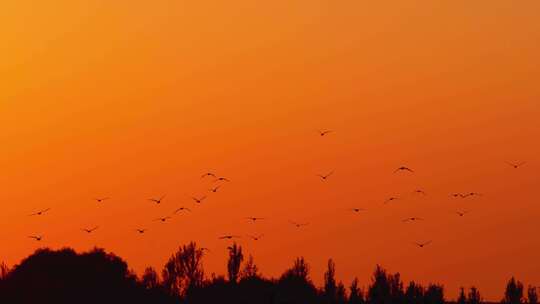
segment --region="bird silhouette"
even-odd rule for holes
[[[41,241],[43,237],[44,236],[38,235],[37,236],[31,235],[33,236],[28,236],[28,237],[33,239],[37,241]]]
[[[98,229],[98,226],[96,226],[92,228],[89,229],[87,228],[80,229],[83,231],[89,233],[91,233],[97,229]]]
[[[475,192],[471,192],[467,194],[466,194],[463,196],[464,198],[472,196],[482,196],[482,194]]]
[[[454,193],[450,195],[455,198],[464,198],[467,196],[461,193]]]
[[[159,199],[151,198],[147,200],[157,203],[155,204],[160,204],[164,198],[166,196],[165,195],[161,196]]]
[[[262,234],[258,234],[260,235],[248,235],[248,237],[249,237],[255,241],[257,241],[261,239],[264,235]]]
[[[222,186],[219,186],[209,189],[210,192],[217,193],[218,189]]]
[[[310,224],[308,223],[298,223],[293,221],[289,221],[290,223],[291,224],[295,226],[297,228],[301,228],[302,226],[306,226]]]
[[[415,243],[418,247],[422,248],[432,243],[431,239],[430,241],[423,243],[419,243],[415,242],[414,245]]]
[[[393,172],[396,173],[400,171],[407,171],[411,173],[415,172],[411,169],[407,167],[403,166],[402,166],[398,168]]]
[[[334,132],[331,130],[319,130],[316,132],[318,132],[321,137],[322,137],[328,134]]]
[[[266,218],[256,217],[247,217],[245,218],[253,222],[254,223],[259,220],[263,220]]]
[[[405,219],[404,218],[403,222],[414,221],[424,220],[422,218],[414,217],[410,217]]]
[[[203,203],[201,202],[206,199],[206,196],[204,196],[200,198],[195,197],[191,197],[195,202],[201,204],[199,203]]]
[[[105,198],[95,198],[94,200],[99,203],[100,203],[111,198],[107,197],[103,197]]]
[[[146,229],[136,229],[135,231],[139,233],[140,234],[142,234],[146,232]]]
[[[170,219],[172,218],[169,216],[165,216],[167,217],[162,217],[155,219],[154,220],[154,221],[158,221],[165,222]]]
[[[456,211],[456,214],[460,216],[461,217],[462,217],[468,213],[470,212],[468,211]]]
[[[191,210],[189,208],[185,207],[181,207],[177,209],[174,211],[174,215],[175,214],[182,211],[187,211],[191,212]]]
[[[366,211],[366,209],[360,208],[351,208],[350,210],[356,213],[360,212],[361,211]]]
[[[221,239],[227,239],[240,238],[240,236],[232,235],[225,235],[218,238]]]
[[[426,195],[425,191],[421,190],[422,189],[418,189],[416,190],[412,193],[417,194]]]
[[[392,197],[388,198],[385,202],[384,200],[384,204],[388,204],[387,203],[400,199],[397,197]]]
[[[526,162],[515,163],[509,162],[505,162],[509,165],[515,169],[517,169],[522,166],[526,164]]]
[[[29,215],[30,216],[37,216],[42,215],[50,210],[52,208],[48,208],[44,209]]]
[[[216,175],[215,174],[211,172],[208,172],[204,174],[201,176],[201,178],[210,177],[216,178]]]
[[[215,179],[214,182],[219,182],[223,181],[226,182],[230,182],[230,180],[224,177],[219,177]]]
[[[325,181],[335,172],[333,171],[332,171],[327,174],[326,175],[318,174],[316,175],[318,176],[322,179],[321,180]]]

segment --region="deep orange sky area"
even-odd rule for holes
[[[327,258],[336,260],[338,277],[348,284],[355,275],[365,287],[376,264],[401,273],[405,280],[444,283],[448,298],[456,298],[459,286],[477,285],[486,299],[500,300],[506,280],[513,274],[527,284],[540,285],[539,133],[540,129],[540,1],[369,1],[347,0],[247,1],[22,1],[0,3],[0,143],[0,186],[3,206],[0,215],[0,258],[12,266],[40,246],[70,246],[83,251],[98,245],[123,257],[139,273],[149,264],[159,269],[178,246],[193,240],[213,251],[205,257],[205,272],[225,273],[226,242],[217,238],[224,233],[244,236],[239,242],[267,276],[277,276],[301,254],[312,265],[312,278],[320,284]],[[232,180],[214,194],[207,191],[214,183],[199,177],[209,169]],[[193,213],[178,215],[165,224],[152,221],[183,205],[193,209]],[[482,192],[483,197],[463,199],[450,198],[452,192]],[[160,206],[147,202],[147,198],[168,195]],[[412,216],[426,218],[422,223],[402,223],[402,219]],[[392,173],[400,165],[410,166],[416,173]],[[244,219],[248,215],[268,218],[254,225]],[[316,175],[332,170],[336,173],[324,183]],[[191,196],[209,195],[202,205],[193,204]],[[31,212],[51,207],[49,214],[29,218]],[[299,230],[289,224],[289,220],[311,223]],[[245,234],[266,234],[259,242],[250,241]],[[39,244],[26,236],[43,233],[45,239]],[[320,138],[315,131],[328,128],[336,132]],[[80,228],[99,225],[97,232],[87,235]],[[412,243],[429,240],[434,242],[421,250]],[[97,196],[111,196],[103,205],[92,201]],[[528,162],[515,171],[506,162]],[[401,197],[395,204],[382,204],[390,196]],[[149,229],[143,237],[133,231],[140,226]],[[419,187],[428,193],[425,197],[411,194]],[[356,207],[368,209],[357,215],[346,209]],[[455,214],[456,210],[471,210],[463,219]]]

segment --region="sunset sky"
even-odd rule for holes
[[[87,250],[97,245],[124,258],[139,274],[148,264],[160,269],[177,247],[192,240],[212,250],[204,259],[206,273],[225,273],[226,248],[231,242],[217,239],[224,234],[236,234],[246,254],[252,254],[263,275],[278,276],[300,255],[312,265],[312,279],[320,285],[328,257],[336,261],[338,278],[348,285],[355,275],[365,287],[376,264],[403,275],[404,280],[444,283],[448,299],[457,297],[458,287],[476,285],[487,300],[500,300],[505,283],[513,274],[527,284],[540,285],[540,157],[540,0],[433,1],[291,0],[257,1],[162,0],[150,1],[62,0],[46,1],[10,0],[0,3],[0,189],[3,203],[0,215],[0,259],[12,266],[41,246]],[[199,177],[208,170],[231,179],[214,194],[207,191],[217,184]],[[153,219],[168,215],[181,205],[193,209],[164,224]],[[456,199],[449,195],[455,192],[480,192],[484,196]],[[421,223],[402,223],[402,219],[413,216],[425,218]],[[415,173],[393,173],[401,165],[414,169]],[[40,217],[27,216],[46,207],[52,210]],[[434,242],[421,250],[412,243],[430,240]],[[265,234],[259,242],[247,239],[246,234]],[[166,194],[160,206],[146,200]],[[198,206],[189,196],[209,196]],[[255,224],[244,219],[249,216],[268,218]],[[85,234],[80,228],[100,226],[93,234]],[[335,131],[321,138],[316,132],[321,128]],[[289,221],[311,223],[297,230]],[[316,176],[334,170],[325,183]],[[92,198],[103,196],[112,198],[98,205]],[[517,170],[504,162],[526,162]],[[386,205],[382,202],[393,195],[401,199]],[[39,243],[27,237],[36,234],[45,235]],[[356,214],[347,209],[355,206],[368,211]],[[146,235],[134,233],[135,228],[148,228]],[[470,210],[465,217],[456,216],[457,210]],[[426,196],[412,194],[415,189],[425,190]]]

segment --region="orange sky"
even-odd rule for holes
[[[540,114],[540,1],[507,1],[360,1],[356,0],[238,1],[41,1],[15,0],[0,3],[0,142],[0,179],[3,207],[0,216],[0,258],[12,265],[41,245],[54,247],[71,246],[82,251],[99,245],[125,258],[139,272],[148,264],[160,268],[178,245],[194,240],[213,250],[204,261],[207,272],[225,273],[226,242],[216,239],[220,234],[266,234],[260,242],[240,241],[266,275],[277,276],[298,256],[304,255],[312,265],[314,280],[320,282],[327,257],[335,258],[338,276],[348,284],[354,275],[366,286],[376,262],[410,280],[442,282],[453,299],[459,286],[477,285],[486,298],[499,301],[506,280],[513,274],[528,284],[540,284],[538,179]],[[232,179],[198,207],[188,197],[206,194],[213,183],[199,179],[208,169]],[[163,225],[151,220],[167,214],[183,204],[194,210]],[[484,197],[461,200],[449,198],[450,192],[484,192]],[[402,164],[417,170],[414,174],[392,174]],[[425,222],[404,225],[402,218],[419,215]],[[53,208],[46,216],[30,218],[28,214],[47,207]],[[504,161],[528,161],[519,171],[507,166]],[[312,224],[298,231],[288,223],[289,219]],[[324,184],[315,175],[332,170],[336,173]],[[420,251],[411,242],[433,240],[433,244]],[[243,219],[249,215],[269,218],[254,225]],[[168,194],[159,207],[145,199]],[[91,200],[98,195],[113,197],[100,206]],[[80,228],[100,225],[95,234],[82,234]],[[45,234],[40,244],[26,238],[29,234]],[[321,139],[316,129],[332,129],[336,132]],[[403,199],[391,205],[381,204],[390,195]],[[365,214],[350,214],[351,206],[369,209]],[[144,237],[132,232],[137,226],[150,229]],[[416,187],[429,193],[422,198],[410,194]],[[472,211],[461,219],[453,213],[460,208]]]

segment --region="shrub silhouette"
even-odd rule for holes
[[[517,282],[513,276],[508,282],[506,287],[505,294],[505,295],[501,303],[506,304],[520,304],[524,302],[523,299],[523,284],[518,281]]]

